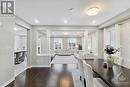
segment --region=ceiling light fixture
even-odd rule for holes
[[[18,31],[18,28],[15,27],[14,30],[17,31]]]
[[[96,20],[93,20],[92,23],[95,24],[96,22]]]
[[[68,23],[68,20],[64,20],[64,23]]]
[[[86,14],[90,16],[93,16],[98,14],[99,12],[99,8],[97,7],[92,7],[86,10],[85,11]]]
[[[64,32],[64,35],[68,35],[68,32]]]
[[[35,19],[34,21],[37,25],[39,22],[39,20]]]

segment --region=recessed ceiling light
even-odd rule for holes
[[[68,35],[68,32],[65,32],[62,34],[67,35]]]
[[[93,20],[92,23],[95,24],[96,22],[96,20]]]
[[[14,30],[16,31],[20,30],[19,29],[15,27]]]
[[[36,24],[39,23],[39,20],[35,19],[34,21]]]
[[[79,34],[79,32],[76,33]]]
[[[64,20],[64,23],[68,23],[68,20]]]
[[[90,8],[85,10],[85,13],[90,16],[93,16],[98,14],[99,12],[99,8],[97,7],[92,7]]]

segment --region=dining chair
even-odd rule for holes
[[[93,74],[92,67],[83,60],[83,64],[84,74],[84,87],[94,87],[93,78]]]
[[[78,67],[80,76],[80,80],[83,81],[84,77],[84,74],[83,63],[82,59],[78,59],[80,58],[76,59],[78,60]]]

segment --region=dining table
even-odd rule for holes
[[[94,73],[98,75],[97,76],[101,79],[110,87],[130,87],[130,69],[127,68],[123,66],[116,64],[114,64],[112,68],[104,67],[104,65],[106,61],[103,59],[84,59],[84,61],[92,67]]]

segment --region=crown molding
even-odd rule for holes
[[[114,17],[113,17],[100,25],[99,26],[98,28],[100,29],[111,26],[112,25],[117,24],[126,20],[130,19],[130,8],[125,11]]]

